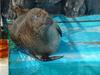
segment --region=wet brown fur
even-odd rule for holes
[[[32,51],[29,51],[39,55],[47,54],[51,54],[52,53],[56,51],[54,50],[49,50],[49,49],[47,50],[48,43],[44,43],[41,39],[40,32],[41,34],[42,28],[45,28],[46,27],[45,23],[47,19],[48,17],[49,19],[49,17],[48,13],[44,10],[38,8],[34,8],[26,12],[23,12],[19,15],[17,16],[19,16],[13,23],[12,27],[9,28],[12,40],[16,43],[16,45],[23,48],[26,48]],[[33,19],[36,14],[37,19],[36,17],[33,21]],[[18,9],[17,13],[19,11]],[[20,10],[19,14],[21,12]],[[38,49],[39,48],[41,49]]]
[[[20,6],[21,7],[17,6],[12,6],[11,8],[13,12],[15,12],[17,15],[17,17],[26,13],[30,10],[25,8],[24,8]]]

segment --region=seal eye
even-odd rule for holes
[[[39,18],[35,15],[33,15],[32,18],[33,20]]]

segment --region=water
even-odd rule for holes
[[[100,75],[100,44],[90,43],[93,42],[100,42],[100,26],[100,22],[90,22],[88,23],[69,23],[60,23],[58,24],[62,30],[63,36],[61,39],[60,46],[59,44],[58,50],[54,55],[64,55],[64,57],[58,60],[47,62],[45,62],[39,61],[25,54],[20,52],[20,49],[15,46],[11,41],[9,61],[9,67],[10,75]],[[77,20],[92,20],[99,19],[100,21],[100,17],[99,15],[95,15],[93,16],[89,16],[74,18]],[[55,19],[53,20],[57,21],[68,20],[72,20],[71,18],[67,18],[63,16],[57,16],[53,18]],[[90,42],[88,43],[81,43],[83,42]]]
[[[10,75],[23,75],[21,74],[26,75],[100,75],[100,70],[99,72],[100,66],[100,57],[99,59],[97,55],[94,55],[94,58],[91,54],[91,57],[85,55],[75,54],[69,54],[67,55],[66,53],[66,56],[64,58],[57,60],[49,62],[44,62],[38,61],[32,58],[31,57],[24,54],[18,51],[11,51],[13,52],[10,57],[10,67],[9,65],[10,69],[9,67],[10,71]]]

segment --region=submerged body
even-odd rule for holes
[[[58,47],[61,35],[61,32],[58,26],[54,23],[53,23],[52,19],[51,19],[46,11],[38,8],[33,8],[35,9],[32,9],[26,13],[23,13],[25,14],[19,16],[13,23],[12,27],[9,28],[12,40],[16,43],[16,45],[26,50],[26,52],[27,52],[31,55],[41,60],[48,60],[52,59],[51,60],[60,58],[62,56],[58,56],[53,58],[54,57],[49,57],[49,55],[55,52],[56,52],[57,48]]]

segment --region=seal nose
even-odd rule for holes
[[[45,24],[48,25],[52,25],[53,23],[53,21],[49,16],[46,20]]]

